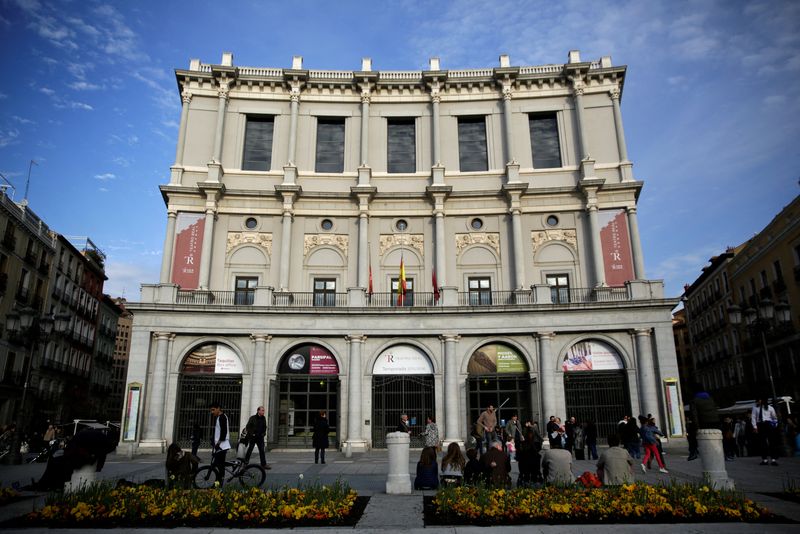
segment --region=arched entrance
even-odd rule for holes
[[[173,439],[183,448],[192,447],[190,438],[194,424],[199,424],[202,433],[201,448],[210,448],[211,428],[211,418],[208,407],[212,401],[218,401],[228,416],[232,438],[237,437],[240,426],[240,417],[243,365],[237,354],[227,345],[216,343],[208,343],[199,346],[186,356],[182,364],[178,380],[177,401]]]
[[[601,440],[616,431],[619,420],[626,414],[630,414],[630,397],[627,376],[622,358],[615,349],[608,344],[597,340],[587,340],[574,344],[568,351],[562,363],[564,374],[564,382],[567,417],[575,416],[578,422],[594,421],[597,427],[598,435]]]
[[[386,448],[386,434],[396,430],[402,414],[408,415],[412,432],[411,447],[422,447],[425,439],[419,435],[424,429],[426,416],[434,415],[434,385],[433,368],[427,355],[412,345],[396,345],[382,352],[376,360],[373,369],[372,448]]]
[[[338,447],[339,384],[339,369],[335,358],[326,347],[310,343],[296,346],[284,354],[279,364],[277,380],[270,389],[270,408],[274,425],[269,433],[271,446],[285,448],[312,448],[312,429],[320,411],[327,411],[330,428],[329,440],[331,447]]]
[[[517,350],[507,345],[490,343],[482,346],[473,352],[468,363],[467,396],[467,428],[471,430],[483,410],[490,404],[495,407],[499,424],[516,414],[523,423],[528,420],[538,420],[539,414],[536,380],[530,378],[525,359]]]

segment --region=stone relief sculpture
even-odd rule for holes
[[[265,251],[269,257],[271,257],[272,243],[273,239],[271,233],[251,232],[228,232],[227,239],[226,254],[229,254],[235,247],[246,244],[255,246]]]
[[[419,252],[420,256],[424,257],[424,234],[409,234],[402,233],[398,234],[380,234],[379,255],[382,256],[390,249],[397,246],[402,246],[415,249]]]
[[[550,241],[562,241],[572,246],[574,250],[577,250],[577,231],[574,229],[549,229],[547,230],[531,232],[532,246],[534,253],[543,245]]]
[[[491,247],[499,258],[500,254],[500,233],[472,232],[474,233],[467,233],[455,234],[457,254],[461,254],[465,248],[475,244],[482,244]]]
[[[306,234],[304,237],[304,257],[308,256],[312,249],[325,245],[334,247],[340,250],[346,258],[348,255],[349,236],[344,234]]]

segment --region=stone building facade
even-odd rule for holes
[[[504,420],[516,412],[522,420],[542,420],[552,414],[596,420],[602,433],[612,431],[623,413],[653,413],[674,436],[683,433],[670,311],[677,301],[664,297],[662,281],[646,279],[636,213],[642,182],[635,179],[626,149],[620,105],[626,67],[613,66],[609,57],[583,62],[574,50],[565,64],[517,67],[504,55],[496,68],[445,71],[435,57],[424,71],[377,71],[366,57],[358,71],[309,70],[298,56],[287,69],[235,66],[228,52],[216,66],[195,61],[175,72],[183,104],[175,160],[168,183],[161,187],[168,214],[160,281],[142,286],[141,300],[128,305],[134,316],[121,440],[139,451],[160,450],[171,441],[187,444],[192,425],[209,426],[208,402],[219,399],[238,429],[259,405],[266,405],[271,447],[310,447],[310,429],[320,409],[328,412],[333,444],[349,452],[381,447],[403,413],[410,415],[416,443],[426,415],[436,416],[444,442],[465,442],[479,412],[492,403]]]

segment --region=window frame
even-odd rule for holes
[[[312,282],[313,298],[313,306],[318,307],[333,307],[336,303],[336,278],[319,278],[315,277]],[[318,284],[322,283],[324,287],[318,288]],[[332,284],[332,288],[328,286]]]
[[[417,172],[416,144],[417,146],[416,118],[396,117],[391,117],[387,119],[386,133],[387,146],[387,173],[392,174],[409,174]],[[408,135],[401,132],[392,133],[394,127],[401,127],[399,126],[411,127],[411,138],[412,142],[409,150],[397,150],[397,145],[393,144],[392,139],[396,140],[403,139],[402,135]],[[393,154],[407,158],[406,160],[394,163],[395,166],[402,166],[402,168],[393,167]],[[393,146],[395,146],[395,150],[393,153]]]
[[[344,162],[346,138],[346,121],[344,117],[317,117],[317,122],[315,146],[315,173],[344,173]],[[319,150],[323,148],[338,146],[339,140],[330,141],[326,140],[321,140],[323,130],[328,126],[341,126],[341,141],[340,148],[335,151],[337,158],[336,162],[326,162],[320,161],[320,155],[330,154],[334,154],[334,150]]]
[[[414,304],[414,277],[406,277],[406,291],[403,300],[403,307],[412,307]],[[390,278],[390,285],[392,296],[397,295],[400,277],[399,276]],[[393,297],[392,302],[392,306],[397,306],[397,299]]]
[[[271,170],[272,151],[274,142],[274,137],[275,117],[272,115],[246,115],[243,139],[241,170],[268,172]],[[256,132],[250,133],[250,124],[270,124],[268,145],[263,147],[264,155],[263,160],[253,157],[253,151],[250,152],[250,157],[248,157],[248,140],[251,135],[256,135]],[[253,142],[261,141],[261,139],[254,139]],[[265,134],[263,138],[265,142],[267,138]],[[263,134],[265,132],[258,132]]]
[[[484,306],[492,304],[492,284],[490,276],[469,276],[467,279],[467,284],[469,303],[472,306]],[[473,282],[476,282],[478,287],[473,289]],[[482,282],[486,282],[486,287],[482,287]]]
[[[545,274],[545,284],[550,287],[551,295],[551,302],[554,304],[562,304],[571,302],[570,293],[570,278],[569,273],[552,273],[548,274]],[[562,285],[561,278],[565,279],[566,283]],[[550,282],[555,278],[555,284]]]
[[[542,112],[528,113],[528,128],[530,137],[530,141],[532,164],[532,168],[537,169],[547,169],[562,168],[564,165],[564,161],[561,144],[558,112],[553,111],[551,112]],[[539,157],[541,158],[537,166],[537,144],[539,145],[539,152],[548,152],[541,147],[552,140],[548,139],[542,140],[540,135],[535,135],[534,127],[534,123],[541,124],[544,120],[551,121],[556,131],[552,132],[547,132],[548,136],[552,136],[555,141],[555,154],[547,154]],[[541,139],[537,143],[537,136]]]
[[[486,115],[474,116],[470,115],[457,117],[457,133],[459,157],[459,172],[487,172],[489,169],[488,154],[488,140]],[[481,132],[482,139],[474,140],[465,139],[470,132],[467,131],[467,125],[481,123],[483,128],[476,128],[475,132]],[[483,155],[480,167],[470,160],[477,155]],[[464,128],[462,132],[462,125]]]
[[[255,290],[258,285],[259,276],[242,275],[244,276],[235,276],[234,281],[234,301],[235,305],[254,305]],[[240,282],[244,282],[244,287],[240,287]]]

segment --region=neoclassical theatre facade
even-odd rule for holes
[[[160,281],[142,286],[140,301],[129,305],[134,320],[121,441],[137,452],[160,450],[173,441],[186,446],[195,423],[209,436],[209,402],[220,400],[237,431],[260,404],[266,406],[269,445],[274,448],[310,448],[312,426],[320,410],[328,411],[332,445],[348,452],[384,447],[386,433],[394,430],[402,412],[410,416],[416,446],[427,415],[435,417],[445,442],[465,442],[480,411],[493,403],[500,416],[543,421],[550,415],[596,421],[602,436],[612,431],[623,414],[652,413],[673,437],[684,434],[670,312],[677,299],[664,297],[662,281],[646,279],[637,220],[637,200],[644,183],[635,178],[627,153],[620,106],[626,71],[606,57],[586,62],[573,50],[564,64],[513,67],[507,55],[493,68],[446,70],[435,57],[424,71],[380,71],[366,57],[357,71],[312,70],[295,57],[290,68],[237,67],[228,52],[217,65],[191,60],[188,70],[175,70],[182,108],[175,160],[168,183],[161,186],[167,221]]]

